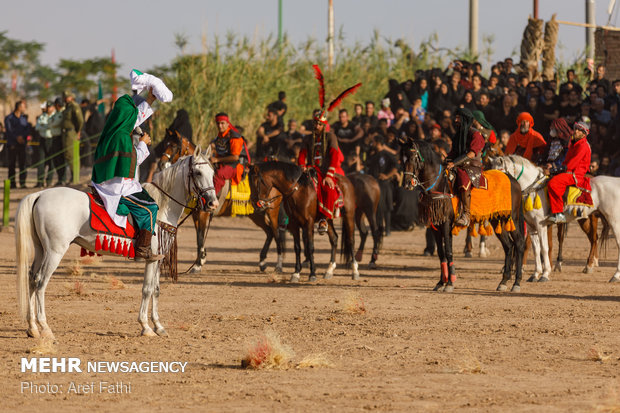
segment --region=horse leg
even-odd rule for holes
[[[511,277],[512,255],[512,249],[509,234],[504,230],[501,234],[496,234],[501,243],[504,250],[505,255],[505,259],[502,279],[499,284],[496,290],[502,292],[508,290],[507,283]],[[532,234],[532,244],[534,244],[534,239],[538,237]]]
[[[259,262],[259,268],[261,272],[265,271],[267,267],[266,259],[269,248],[273,239],[274,238],[273,233],[270,228],[265,228],[266,239],[260,253]]]
[[[363,215],[361,209],[356,209],[355,215],[355,219],[356,225],[360,234],[360,244],[358,249],[355,255],[356,261],[362,261],[363,257],[363,252],[368,234],[368,228],[365,223],[363,219]]]
[[[581,228],[587,235],[590,242],[590,251],[586,265],[582,273],[591,274],[594,270],[594,266],[598,264],[597,252],[597,242],[598,238],[597,229],[597,219],[593,215],[589,215],[588,219],[578,221]]]
[[[142,299],[139,314],[138,321],[142,327],[141,336],[156,336],[156,334],[149,325],[148,320],[148,307],[155,290],[157,262],[148,262],[145,267],[145,273],[142,290]]]
[[[486,236],[482,235],[480,236],[479,253],[479,257],[484,258],[489,256],[490,252],[486,246]]]
[[[286,236],[285,223],[285,218],[286,218],[283,207],[279,207],[269,211],[269,220],[272,233],[276,243],[277,257],[277,261],[275,269],[275,273],[283,273],[284,238]],[[281,229],[281,224],[282,224],[284,229]]]
[[[365,214],[369,223],[370,228],[373,239],[373,250],[370,263],[368,268],[373,269],[377,268],[376,261],[378,258],[379,249],[381,244],[382,236],[381,232],[379,230],[376,220],[376,214],[374,212],[372,207],[367,207],[368,211]]]
[[[464,254],[465,258],[471,258],[473,257],[472,253],[473,247],[472,242],[472,238],[470,234],[468,232],[466,236],[466,241],[464,249]]]
[[[568,228],[567,224],[558,224],[558,231],[557,235],[558,241],[558,254],[555,267],[554,266],[554,271],[561,272],[563,263],[563,245],[564,241]],[[551,260],[551,250],[549,253]],[[551,246],[551,241],[549,241],[549,242]]]
[[[440,279],[432,291],[443,291],[444,287],[448,282],[449,277],[448,272],[448,266],[445,253],[443,238],[443,234],[441,230],[434,227],[433,226],[431,230],[435,239],[437,250],[437,254],[440,261]]]
[[[37,313],[36,315],[37,321],[41,327],[41,337],[54,340],[54,336],[46,321],[45,304],[45,291],[48,283],[53,273],[57,268],[68,246],[68,244],[62,252],[53,251],[50,249],[44,252],[39,270],[35,273],[30,285],[33,287],[36,294]]]
[[[549,276],[552,271],[550,258],[551,254],[549,250],[549,243],[548,232],[543,228],[538,228],[539,241],[538,244],[540,247],[539,252],[537,257],[538,259],[537,264],[542,258],[542,274],[538,281],[541,282],[546,282],[550,280]]]
[[[527,281],[532,282],[537,281],[541,275],[543,270],[542,265],[540,253],[540,240],[539,229],[528,223],[528,236],[535,260],[535,270],[534,272]],[[546,230],[543,227],[542,231]]]
[[[548,257],[550,262],[554,261],[553,260],[553,225],[549,225],[546,229],[547,237],[547,243]],[[558,246],[560,249],[560,236],[561,226],[565,224],[558,224],[557,227],[558,227],[557,232],[558,230]],[[561,255],[558,251],[558,263],[560,260]],[[556,268],[554,268],[555,272]],[[560,271],[561,273],[561,268]]]
[[[314,223],[309,219],[308,222],[304,228],[303,231],[304,245],[308,260],[309,260],[310,271],[309,278],[309,282],[313,282],[317,281],[315,264],[314,259],[314,242],[313,238],[314,232]]]
[[[336,267],[336,254],[337,248],[338,236],[333,224],[333,220],[328,220],[328,237],[330,242],[331,250],[330,260],[327,271],[324,276],[324,279],[330,279],[333,277],[334,271]]]
[[[159,319],[158,310],[158,301],[160,294],[160,267],[157,263],[153,263],[148,265],[155,265],[154,273],[155,271],[154,284],[154,291],[152,297],[152,308],[151,319],[153,323],[155,333],[160,336],[169,336]]]
[[[528,231],[527,230],[527,235],[525,241],[525,247],[522,265],[525,267],[527,263],[527,261],[528,253],[531,247],[531,227],[528,223],[527,225]]]
[[[353,250],[354,243],[355,223],[354,213],[351,210],[351,208],[345,208],[342,223],[343,221],[343,234],[344,238],[345,254],[347,259],[347,263],[351,259],[352,279],[355,280],[359,280],[358,263],[354,255]]]
[[[29,299],[27,317],[28,326],[27,335],[34,338],[39,338],[40,336],[39,330],[36,321],[35,307],[37,302],[35,293],[36,291],[36,283],[34,278],[34,274],[39,271],[42,263],[42,258],[44,253],[40,245],[35,240],[34,245],[35,253],[34,260],[29,273]]]
[[[442,229],[445,247],[445,258],[447,262],[448,282],[444,289],[444,292],[453,292],[454,288],[454,284],[456,280],[456,274],[453,259],[452,227],[452,222],[448,220],[442,224]]]
[[[301,256],[301,244],[299,230],[299,226],[295,225],[291,228],[292,236],[293,234],[295,256],[296,256],[295,268],[294,272],[291,277],[290,282],[294,283],[298,283],[300,281],[301,263],[300,254]]]
[[[201,268],[206,262],[206,258],[207,254],[205,246],[207,227],[207,223],[209,219],[209,214],[198,211],[194,211],[192,215],[195,227],[196,232],[197,248],[197,257],[194,265],[190,272],[197,273],[201,272]]]

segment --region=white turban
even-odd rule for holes
[[[140,72],[139,70],[133,69],[130,73],[131,86],[132,90],[135,90],[139,93],[148,88],[152,90],[153,95],[159,100],[163,102],[172,102],[173,94],[164,83],[162,80],[155,76],[147,73]]]

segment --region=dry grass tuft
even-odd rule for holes
[[[106,277],[106,280],[109,284],[109,288],[112,290],[118,290],[126,288],[124,283],[119,279],[113,276],[110,275]]]
[[[320,368],[322,367],[329,368],[333,367],[333,363],[332,363],[326,358],[324,354],[311,354],[303,358],[296,366],[297,369],[308,368]]]
[[[363,300],[358,293],[354,292],[350,292],[342,301],[342,312],[350,314],[365,314],[367,310],[366,309],[365,304]]]
[[[94,256],[86,255],[88,256],[81,257],[81,264],[86,265],[101,265],[103,261],[103,256],[93,255]]]
[[[463,374],[484,374],[480,361],[473,355],[472,355],[470,351],[466,349],[464,353],[458,363],[459,367],[456,373]]]
[[[610,359],[611,356],[607,356],[597,349],[593,347],[589,350],[588,357],[589,360],[603,363],[604,362]]]
[[[254,344],[249,348],[246,355],[241,362],[242,367],[250,369],[282,369],[288,367],[290,359],[293,355],[293,351],[289,346],[282,343],[279,336],[273,332],[267,332]]]
[[[52,339],[39,339],[34,347],[30,348],[27,353],[40,355],[55,354],[56,352],[56,348],[54,344]]]
[[[82,265],[80,261],[76,260],[72,264],[69,268],[70,275],[73,276],[80,276],[83,274],[83,270]]]
[[[70,293],[75,294],[81,296],[86,294],[86,291],[85,284],[79,281],[75,281],[75,282],[72,286],[71,284],[67,285],[67,287]]]

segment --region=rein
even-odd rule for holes
[[[299,181],[298,183],[299,178],[293,182],[289,191],[285,192],[281,192],[281,194],[275,196],[267,200],[258,198],[257,205],[261,208],[272,208],[271,204],[277,199],[281,197],[284,199],[290,196],[299,189]],[[269,187],[264,180],[260,171],[258,171],[257,173],[259,180],[259,184]],[[258,189],[260,193],[260,188],[258,188]]]

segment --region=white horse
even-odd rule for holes
[[[16,220],[17,282],[19,307],[21,314],[28,322],[27,334],[32,337],[55,338],[46,320],[45,307],[45,290],[49,280],[72,242],[94,253],[97,233],[91,228],[89,222],[90,214],[89,199],[86,193],[70,188],[63,187],[49,189],[28,195],[19,203]],[[186,157],[170,168],[155,175],[152,184],[143,184],[145,188],[156,202],[159,208],[157,217],[158,223],[157,231],[163,231],[160,222],[176,228],[185,206],[194,196],[200,200],[199,205],[204,209],[215,209],[218,203],[213,186],[214,170],[209,161],[210,149],[203,154],[198,147],[195,155]],[[160,272],[158,261],[146,261],[141,304],[138,320],[144,336],[167,335],[158,315],[159,280]],[[149,326],[147,311],[152,297],[152,319],[154,330]],[[154,251],[158,251],[158,237],[153,236],[151,246]],[[34,246],[34,260],[31,259]],[[36,321],[42,329],[40,333]],[[105,250],[96,252],[106,254]]]
[[[504,171],[517,179],[523,189],[524,203],[529,203],[528,198],[535,205],[531,210],[526,209],[524,216],[530,233],[535,260],[535,271],[528,281],[549,281],[549,276],[551,272],[551,264],[549,260],[547,232],[545,221],[551,214],[549,202],[545,189],[546,176],[541,168],[536,166],[526,159],[516,155],[489,158],[490,167]],[[620,178],[604,176],[598,176],[590,180],[592,189],[591,194],[594,206],[592,208],[568,206],[564,211],[568,222],[573,220],[585,218],[596,211],[602,214],[616,235],[616,240],[620,252],[620,210],[617,206],[620,202]],[[619,254],[618,269],[609,282],[620,282],[620,256]],[[581,210],[581,216],[575,216],[576,209]]]

